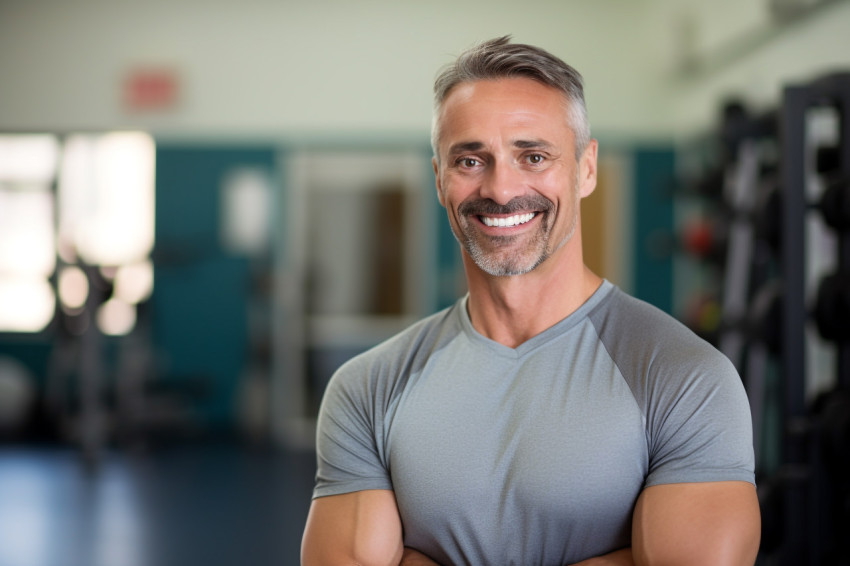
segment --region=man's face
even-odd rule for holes
[[[590,193],[595,185],[596,144],[592,142],[578,164],[575,159],[574,136],[569,124],[565,99],[559,91],[529,79],[511,78],[459,84],[444,101],[439,119],[438,159],[434,162],[439,200],[446,207],[453,233],[478,267],[491,275],[517,275],[529,272],[555,253],[571,239],[577,225],[580,198]]]

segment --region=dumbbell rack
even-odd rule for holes
[[[783,287],[782,312],[782,346],[783,396],[782,421],[784,426],[782,448],[783,543],[778,555],[782,565],[794,566],[822,564],[824,553],[846,544],[824,513],[823,507],[834,495],[835,485],[824,484],[817,423],[806,404],[806,341],[805,330],[809,316],[806,285],[806,216],[811,207],[807,199],[806,184],[812,165],[811,153],[807,147],[807,111],[820,106],[832,106],[839,114],[839,177],[850,183],[850,74],[834,74],[807,84],[785,87],[779,113],[780,157],[780,185],[782,193],[782,228],[781,267]],[[850,391],[850,342],[844,340],[837,343],[837,381],[839,390]],[[838,265],[850,269],[850,235],[839,234]]]

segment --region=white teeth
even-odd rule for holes
[[[480,217],[485,225],[491,227],[495,226],[502,227],[510,227],[526,223],[532,219],[535,215],[535,213],[526,213],[507,217],[493,218],[484,216]]]

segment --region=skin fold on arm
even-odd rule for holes
[[[311,505],[302,542],[301,561],[302,566],[395,566],[400,563],[403,551],[402,530],[394,493],[388,490],[365,490],[346,494],[317,498]]]
[[[638,500],[634,513],[632,540],[632,549],[635,565],[674,566],[724,566],[753,565],[756,559],[760,538],[760,514],[755,487],[750,483],[738,481],[690,483],[651,486],[644,489]]]

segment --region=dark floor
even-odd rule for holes
[[[88,470],[78,452],[68,447],[45,445],[21,446],[0,446],[0,566],[133,566],[298,565],[300,540],[310,500],[316,454],[288,452],[269,448],[249,448],[229,441],[181,444],[143,450],[110,450],[94,471]]]
[[[139,449],[112,449],[104,453],[95,469],[88,467],[78,451],[68,446],[40,442],[0,446],[0,566],[289,566],[299,564],[300,541],[309,505],[315,469],[315,453],[252,446],[232,440],[181,441]],[[785,564],[778,556],[761,556],[758,565]],[[833,566],[848,564],[846,559],[821,562]]]

